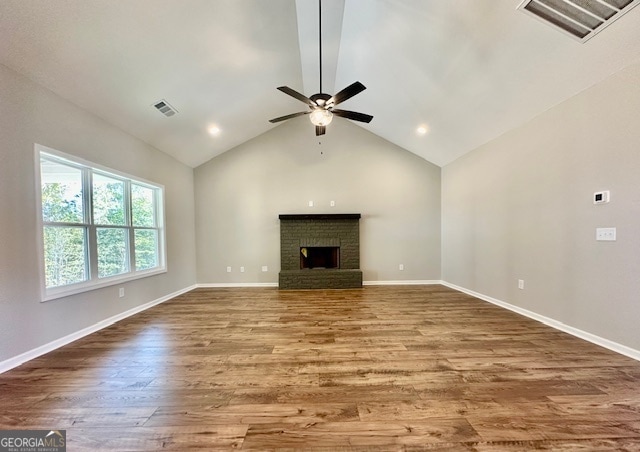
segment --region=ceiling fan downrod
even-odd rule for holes
[[[321,1],[323,0],[318,0],[319,8],[319,93],[323,94],[322,85],[322,29],[322,10]]]

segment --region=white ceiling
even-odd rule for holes
[[[0,0],[0,62],[109,122],[193,167],[274,127],[267,119],[307,109],[303,104],[275,89],[284,84],[309,96],[318,91],[318,9],[316,0]],[[640,8],[636,8],[584,45],[517,10],[518,0],[323,0],[323,89],[332,94],[359,79],[368,89],[342,104],[341,108],[373,114],[373,122],[362,127],[436,164],[443,166],[640,59]],[[180,112],[169,119],[151,105],[164,98]],[[313,134],[314,130],[306,117],[292,119]],[[212,137],[206,129],[216,123],[222,132]],[[430,133],[419,137],[416,127],[427,124]]]

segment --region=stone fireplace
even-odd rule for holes
[[[359,268],[360,264],[359,247],[359,224],[360,214],[280,214],[281,270],[279,274],[279,289],[357,288],[362,287],[362,272]]]

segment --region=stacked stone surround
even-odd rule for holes
[[[362,288],[362,272],[359,268],[360,264],[359,247],[359,224],[360,214],[311,214],[289,215],[281,214],[280,220],[281,270],[279,274],[279,289],[288,289]],[[338,269],[300,269],[300,247],[333,247],[339,247],[340,265]]]

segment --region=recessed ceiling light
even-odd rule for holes
[[[424,135],[428,133],[428,127],[424,125],[417,127],[416,132],[420,135]]]
[[[209,127],[208,132],[212,135],[218,135],[220,132],[221,131],[219,127],[214,125],[214,126]]]

